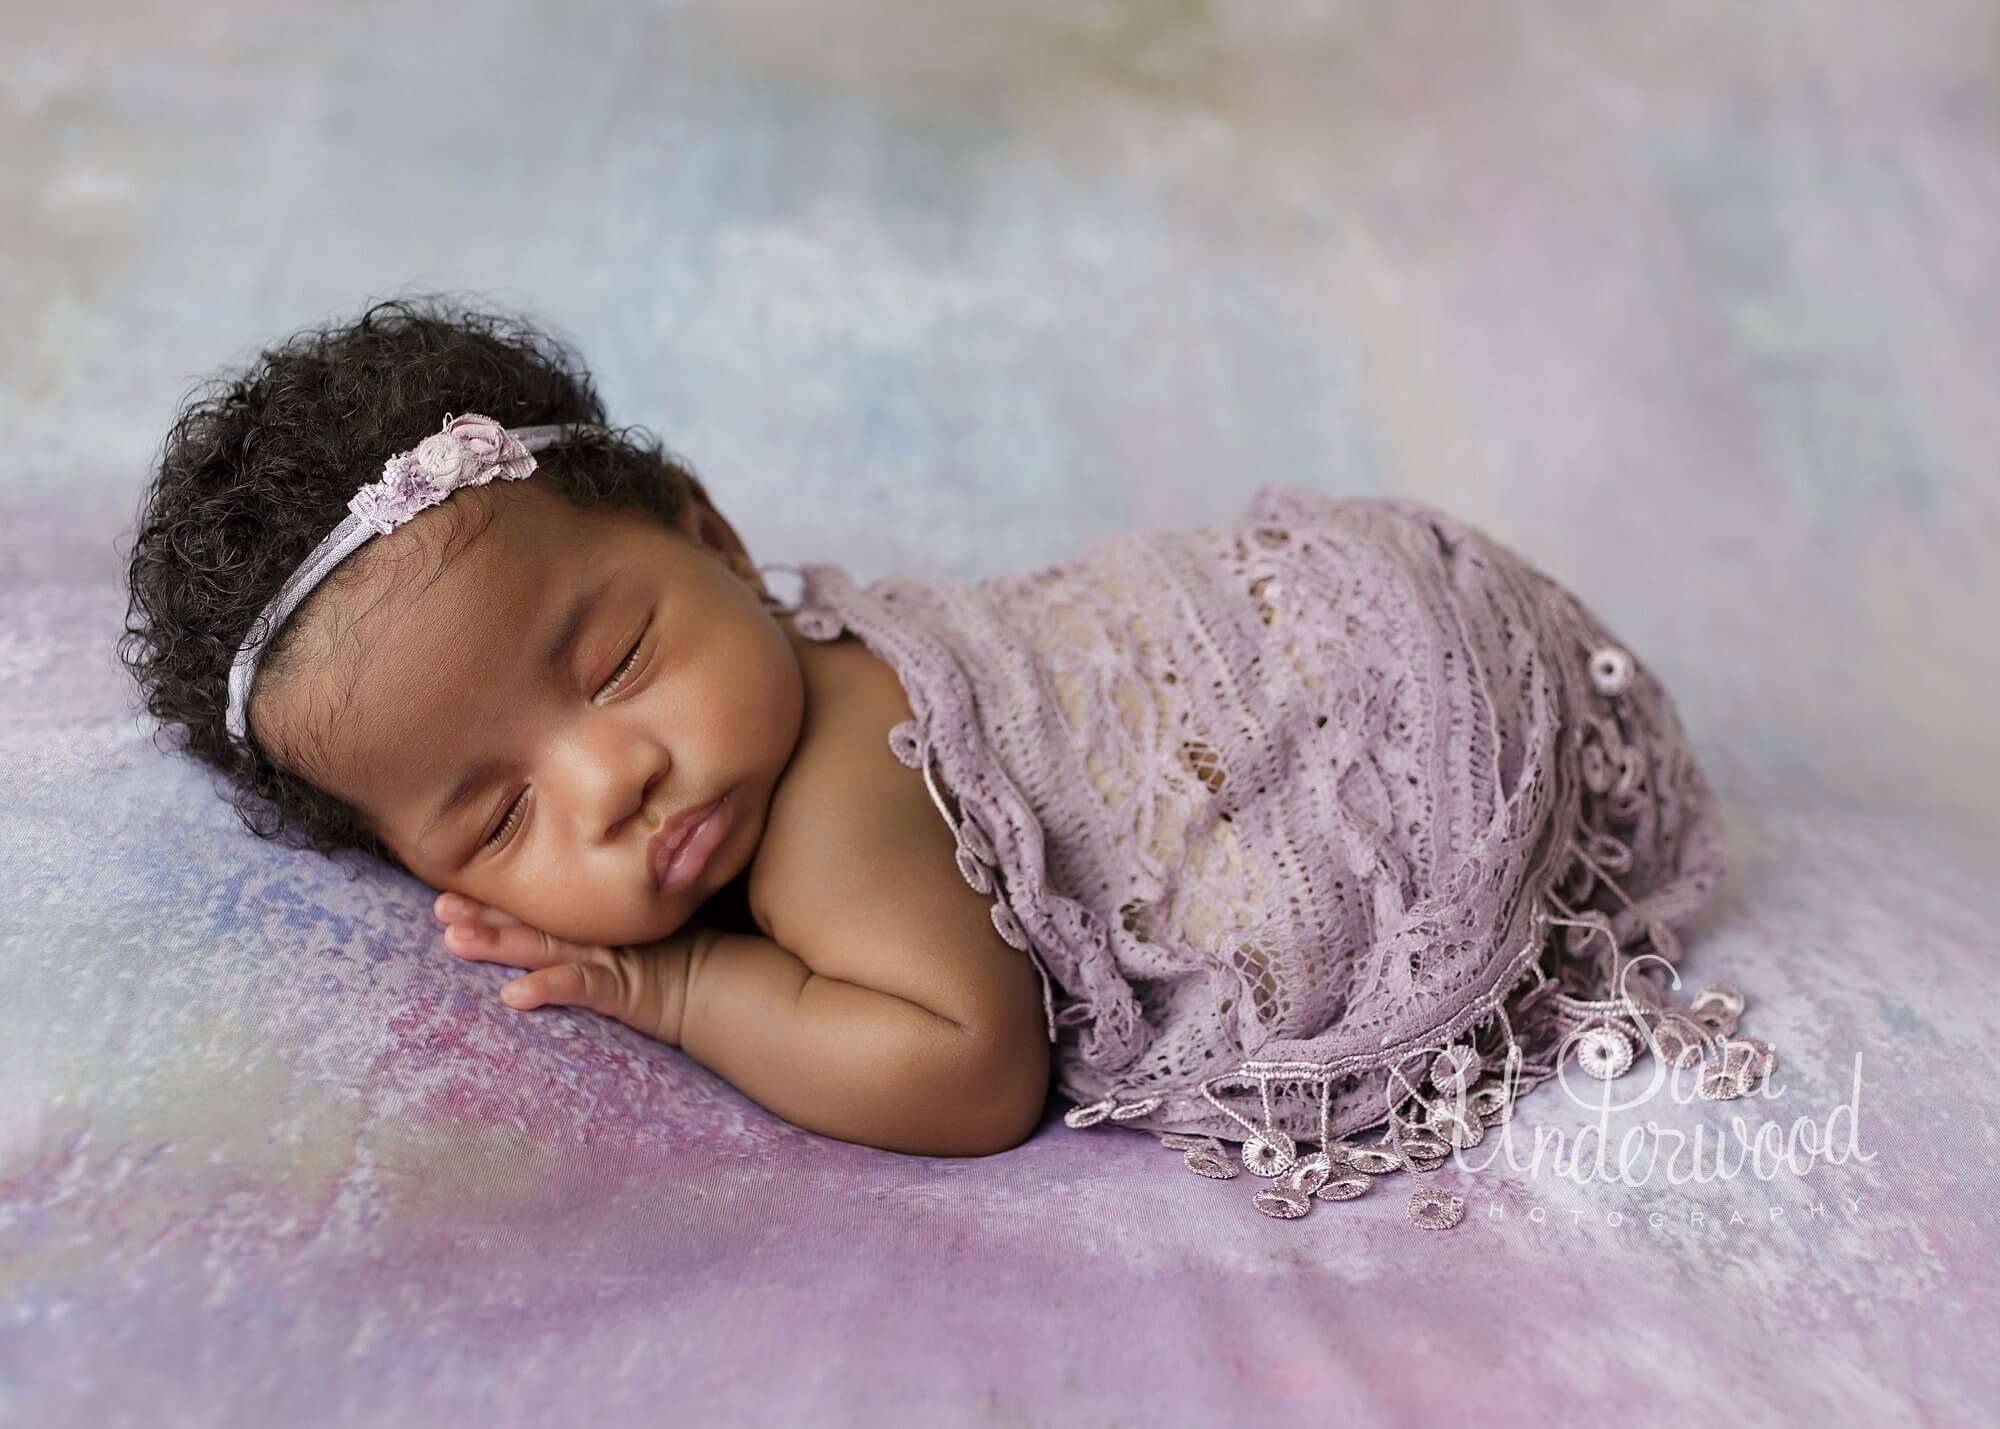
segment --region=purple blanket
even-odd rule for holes
[[[1983,1423],[1996,1413],[1999,1098],[1976,1068],[2000,1042],[1997,569],[2000,189],[1991,107],[2000,61],[1990,10],[1953,0],[1881,8],[1230,6],[660,4],[484,7],[457,20],[367,1],[316,10],[108,3],[18,16],[0,64],[0,303],[10,318],[0,391],[0,1147],[0,1426],[932,1424]],[[1120,528],[1226,520],[1265,479],[1335,494],[1405,494],[1462,514],[1589,598],[1670,688],[1720,799],[1730,879],[1683,940],[1690,986],[1730,976],[1783,1060],[1767,1097],[1597,1109],[1545,1086],[1505,1125],[1520,1166],[1440,1167],[1466,1212],[1450,1234],[1421,1235],[1386,1195],[1281,1225],[1132,1129],[1046,1124],[1023,1148],[976,1161],[908,1157],[814,1137],[776,1120],[679,1053],[590,1014],[504,1008],[505,970],[451,958],[414,882],[256,843],[194,770],[153,747],[111,651],[124,614],[117,551],[150,453],[187,381],[262,339],[408,284],[486,292],[555,318],[597,366],[616,420],[649,423],[693,463],[761,561],[837,560],[858,576],[1017,571]],[[1736,1116],[1790,1138],[1763,1168],[1711,1159]],[[1633,1128],[1658,1158],[1613,1180]]]

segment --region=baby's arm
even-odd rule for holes
[[[820,1134],[897,1151],[930,1155],[984,1155],[1016,1145],[1035,1129],[1048,1086],[1045,1053],[1039,1067],[986,1028],[971,1027],[893,993],[817,973],[799,957],[763,935],[701,929],[680,947],[681,979],[670,978],[663,1037],[780,1117]],[[927,955],[946,960],[934,942]]]
[[[762,936],[724,936],[691,962],[682,1047],[764,1104],[812,1130],[887,1148],[929,1154],[984,1154],[1015,1146],[1033,1132],[1044,1108],[1052,1070],[1040,974],[1029,956],[1006,943],[995,929],[993,895],[974,892],[956,866],[956,840],[920,781],[878,782],[867,767],[828,761],[798,776],[788,814],[760,849]]]
[[[1014,1147],[1034,1129],[1045,1101],[1049,1065],[1041,1025],[1011,986],[1017,968],[1003,960],[971,963],[988,982],[949,975],[968,966],[932,938],[928,972],[916,972],[901,948],[881,954],[886,978],[908,991],[943,968],[940,1000],[955,1017],[895,994],[817,972],[769,937],[691,925],[653,943],[616,947],[567,943],[463,895],[445,894],[436,903],[448,947],[460,957],[533,970],[502,988],[502,997],[511,1007],[578,1006],[615,1018],[654,1038],[674,1044],[777,1114],[822,1134],[916,1154],[981,1155]]]

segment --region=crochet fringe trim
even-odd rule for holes
[[[1627,1073],[1644,1050],[1678,1071],[1702,1068],[1697,1089],[1704,1100],[1734,1099],[1754,1093],[1776,1068],[1776,1052],[1766,1041],[1735,1035],[1746,1000],[1731,984],[1710,985],[1686,1004],[1619,975],[1619,996],[1583,999],[1562,991],[1535,963],[1529,967],[1528,988],[1476,1013],[1470,1024],[1440,1035],[1445,1045],[1410,1052],[1388,1066],[1389,1107],[1383,1136],[1368,1142],[1332,1137],[1328,1123],[1332,1086],[1358,1070],[1379,1070],[1379,1058],[1354,1057],[1328,1062],[1246,1060],[1235,1071],[1202,1081],[1196,1090],[1216,1111],[1241,1126],[1245,1134],[1236,1159],[1215,1136],[1163,1134],[1161,1145],[1182,1151],[1187,1169],[1206,1178],[1229,1181],[1243,1170],[1271,1182],[1252,1196],[1256,1209],[1279,1219],[1298,1219],[1311,1211],[1314,1200],[1349,1200],[1369,1192],[1377,1179],[1402,1170],[1416,1179],[1436,1170],[1453,1152],[1479,1145],[1488,1128],[1511,1119],[1516,1098],[1558,1074],[1566,1059],[1594,1078],[1610,1081]],[[1318,1150],[1307,1153],[1274,1119],[1272,1091],[1279,1086],[1316,1087],[1320,1114]],[[1148,1115],[1168,1100],[1164,1093],[1125,1103],[1115,1095],[1066,1112],[1064,1124],[1076,1129]],[[1465,1201],[1455,1194],[1419,1185],[1409,1198],[1408,1219],[1423,1229],[1448,1229],[1462,1219]],[[1577,917],[1553,893],[1544,907],[1544,925],[1570,926],[1610,938],[1608,922],[1601,913]],[[1509,1009],[1531,1012],[1539,1030],[1560,1033],[1552,1053],[1515,1032]],[[1217,1097],[1218,1088],[1254,1089],[1263,1112],[1261,1124]],[[1498,1030],[1503,1050],[1496,1066],[1473,1045],[1480,1033]],[[1414,1058],[1430,1057],[1428,1068],[1413,1081],[1403,1069]]]

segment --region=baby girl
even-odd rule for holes
[[[189,401],[164,444],[132,553],[125,658],[155,715],[216,769],[248,828],[322,851],[359,848],[433,887],[445,945],[461,957],[528,970],[499,993],[510,1008],[587,1007],[679,1048],[779,1116],[824,1135],[917,1154],[981,1155],[1016,1146],[1038,1126],[1053,1079],[1077,1128],[1105,1120],[1157,1131],[1203,1176],[1262,1178],[1259,1209],[1287,1218],[1468,1146],[1571,1054],[1584,1072],[1615,1077],[1645,1048],[1702,1075],[1708,1095],[1741,1096],[1771,1069],[1768,1046],[1732,1036],[1742,999],[1726,986],[1679,1002],[1673,928],[1707,900],[1724,867],[1713,800],[1665,692],[1575,597],[1506,548],[1429,506],[1260,485],[1241,521],[1196,530],[1127,532],[1046,570],[974,581],[850,580],[838,565],[804,564],[799,597],[782,602],[701,480],[638,431],[613,428],[575,355],[531,325],[431,302],[395,302],[275,347]],[[1453,1223],[1457,1198],[1419,1189],[1409,1213],[1421,1226]]]

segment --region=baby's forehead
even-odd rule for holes
[[[373,538],[330,577],[298,613],[304,624],[269,714],[252,713],[260,730],[271,729],[280,760],[374,820],[408,787],[436,776],[437,766],[457,756],[448,731],[483,728],[526,673],[528,646],[542,641],[558,607],[585,581],[606,573],[606,545],[639,537],[657,537],[646,558],[671,561],[681,544],[664,524],[639,511],[575,508],[546,482],[538,491],[532,479],[463,490],[384,537]]]
[[[485,493],[462,493],[454,501],[428,511],[394,532],[371,539],[315,593],[304,636],[316,646],[321,663],[353,663],[375,648],[418,638],[441,620],[463,627],[482,623],[495,597],[514,587],[549,553],[529,538],[532,527],[504,502],[477,499]]]
[[[371,540],[323,584],[303,610],[272,702],[271,719],[289,762],[312,765],[315,782],[348,786],[333,791],[351,799],[379,765],[398,777],[415,747],[397,731],[438,728],[443,720],[469,718],[468,692],[490,697],[513,649],[529,638],[572,565],[588,562],[594,543],[590,523],[570,522],[544,502],[496,498],[481,490],[464,492],[392,533]]]
[[[396,640],[399,631],[421,630],[446,617],[461,628],[499,621],[503,610],[518,614],[524,607],[522,592],[548,585],[551,576],[569,568],[591,565],[600,549],[632,518],[621,513],[579,510],[546,484],[529,480],[465,489],[385,536],[370,540],[326,583],[336,588],[325,625],[346,641]]]

